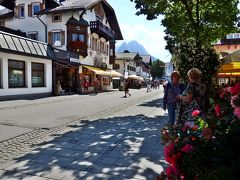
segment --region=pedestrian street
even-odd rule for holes
[[[161,172],[166,164],[163,153],[163,146],[160,139],[160,130],[166,123],[166,114],[161,108],[162,102],[161,95],[157,93],[148,99],[138,103],[132,104],[129,106],[113,113],[102,113],[82,119],[79,121],[71,122],[54,131],[45,134],[45,140],[39,144],[35,143],[27,152],[1,163],[0,168],[0,179],[41,179],[45,180],[50,179],[124,179],[155,179],[157,175]],[[0,145],[2,150],[3,144]]]

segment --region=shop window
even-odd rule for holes
[[[40,63],[32,63],[32,87],[44,87],[44,64]]]
[[[61,22],[62,21],[62,17],[61,14],[53,14],[52,17],[52,22]]]
[[[103,85],[108,86],[106,85],[110,85],[110,78],[108,77],[104,77],[102,78],[103,82]]]
[[[38,40],[38,32],[28,32],[28,36],[29,38],[34,40]]]
[[[9,88],[16,88],[25,87],[25,63],[24,61],[10,60],[8,62],[8,76]]]
[[[113,64],[113,69],[120,69],[120,65],[118,64]]]

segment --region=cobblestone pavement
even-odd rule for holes
[[[0,179],[70,179],[155,179],[157,175],[167,163],[164,160],[162,151],[163,147],[160,142],[160,129],[166,122],[166,115],[161,108],[161,95],[156,92],[113,108],[92,115],[64,125],[49,129],[37,129],[23,135],[4,141],[0,143]]]

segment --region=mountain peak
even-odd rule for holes
[[[133,41],[127,42],[129,43],[123,42],[121,45],[116,51],[119,53],[122,53],[127,50],[127,51],[132,52],[136,52],[140,54],[141,55],[150,55],[146,50],[143,45],[142,45],[138,42],[135,40],[131,40]],[[151,58],[154,60],[157,58],[153,57]]]

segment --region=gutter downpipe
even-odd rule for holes
[[[37,17],[42,24],[44,25],[45,29],[45,43],[47,43],[47,26],[40,18],[38,14]]]
[[[55,89],[55,79],[56,81],[55,77],[55,73],[54,62],[52,58],[52,95],[54,95]],[[37,17],[42,24],[44,25],[45,29],[45,43],[47,43],[47,26],[40,18],[38,14]]]

